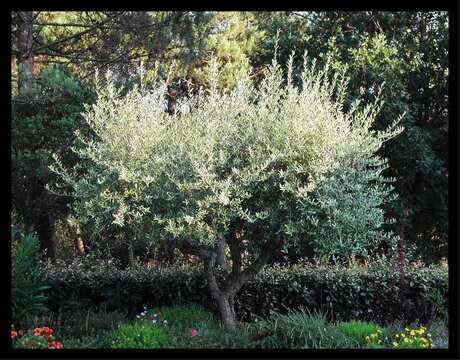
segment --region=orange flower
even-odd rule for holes
[[[35,328],[33,332],[35,336],[36,335],[40,335],[42,330],[41,328]]]
[[[11,333],[11,338],[14,338],[18,335],[16,331],[12,330]]]

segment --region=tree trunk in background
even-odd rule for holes
[[[128,248],[129,262],[129,266],[132,267],[134,266],[134,259],[133,248],[132,243],[128,243]]]
[[[34,80],[33,71],[34,65],[33,42],[33,34],[32,30],[33,16],[33,11],[23,11],[18,13],[20,19],[17,40],[18,56],[17,54],[18,76],[18,90],[20,94],[32,87]]]
[[[83,241],[81,235],[81,230],[79,225],[77,225],[76,228],[76,246],[77,250],[80,255],[84,255],[85,254],[85,250]]]
[[[44,213],[39,216],[39,221],[37,226],[37,230],[42,248],[44,250],[46,250],[46,256],[51,259],[54,264],[55,260],[55,235],[54,222],[49,214]]]

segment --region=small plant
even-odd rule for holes
[[[170,340],[167,332],[164,327],[153,326],[147,322],[143,321],[142,322],[136,321],[137,322],[121,325],[116,329],[108,332],[104,338],[103,342],[106,347],[118,349],[149,349],[166,347]]]
[[[367,336],[365,338],[368,348],[429,348],[433,347],[432,337],[431,333],[427,333],[424,326],[413,328],[405,328],[400,332],[392,335],[381,332],[383,331],[378,331]]]
[[[168,322],[168,321],[163,315],[159,309],[155,309],[155,308],[148,310],[147,306],[143,306],[143,311],[136,315],[137,319],[142,321],[147,322],[154,326],[167,326]]]
[[[255,346],[259,348],[355,348],[358,344],[355,340],[346,336],[334,327],[327,323],[325,316],[321,313],[310,313],[303,311],[293,311],[285,315],[281,315],[275,312],[270,320],[259,322],[253,325],[252,330],[252,337],[257,343]]]
[[[56,340],[52,334],[54,333],[54,330],[48,327],[39,327],[41,328],[36,328],[32,331],[21,331],[11,330],[11,334],[12,344],[13,348],[30,349],[62,349],[63,347],[62,343]]]
[[[376,324],[367,322],[353,320],[353,321],[339,323],[336,327],[337,330],[342,333],[349,337],[353,338],[363,345],[367,344],[365,338],[374,333],[378,333],[379,334],[383,333],[384,329]]]
[[[24,325],[25,319],[29,316],[45,312],[47,309],[44,303],[47,299],[44,293],[49,287],[43,284],[42,276],[44,271],[39,261],[40,253],[40,245],[38,239],[34,234],[24,233],[20,231],[16,213],[14,210],[11,215],[11,261],[12,259],[11,268],[11,295],[12,317],[13,323]]]
[[[448,319],[448,307],[447,298],[444,293],[444,292],[439,289],[435,288],[430,288],[430,290],[426,292],[423,296],[424,300],[427,305],[427,313],[429,319],[434,319],[439,318],[447,323]]]

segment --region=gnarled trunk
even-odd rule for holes
[[[218,255],[215,248],[205,248],[185,242],[181,244],[176,244],[180,249],[187,253],[198,256],[204,261],[204,269],[210,291],[212,296],[217,302],[221,319],[223,324],[227,328],[235,328],[237,324],[237,320],[234,307],[234,299],[241,287],[256,275],[268,261],[275,250],[279,249],[283,241],[283,237],[279,233],[273,240],[265,242],[260,255],[253,263],[243,270],[241,268],[241,252],[240,243],[242,239],[238,234],[241,229],[234,229],[230,234],[226,241],[229,246],[232,259],[232,270],[227,275],[223,283],[219,286],[216,276],[215,267]]]

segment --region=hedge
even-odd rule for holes
[[[410,301],[409,311],[402,312],[399,295],[399,275],[397,267],[377,263],[367,267],[355,267],[349,268],[301,264],[288,267],[276,266],[267,267],[252,281],[244,286],[239,292],[235,306],[239,318],[244,321],[253,321],[257,316],[265,318],[270,315],[271,310],[282,312],[300,307],[327,312],[331,319],[338,320],[358,319],[372,321],[386,322],[400,319],[411,321],[418,319],[425,320],[437,312],[440,316],[447,308],[448,278],[448,270],[440,266],[420,267],[407,267],[406,272],[407,291],[406,296]],[[109,309],[124,309],[128,311],[136,311],[144,305],[151,306],[196,303],[216,311],[216,305],[210,296],[202,270],[183,267],[171,268],[150,269],[144,266],[137,266],[123,270],[111,265],[103,266],[99,264],[87,266],[78,261],[66,266],[48,266],[44,281],[51,287],[48,292],[48,306],[55,311],[60,307],[79,307],[104,305]]]

